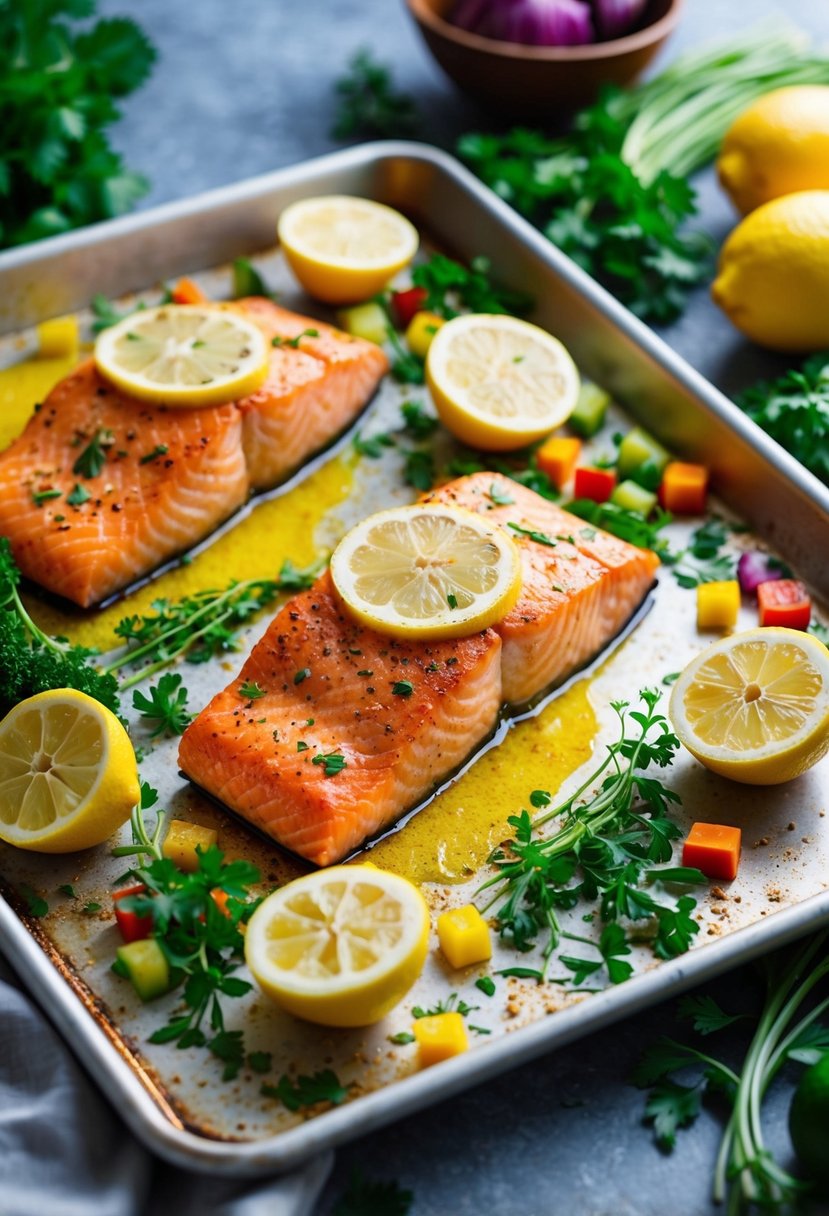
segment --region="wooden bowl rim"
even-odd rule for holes
[[[584,45],[565,47],[534,47],[488,38],[465,31],[440,17],[434,10],[428,0],[404,0],[417,23],[430,27],[434,34],[468,49],[521,62],[590,62],[615,58],[644,49],[667,37],[678,23],[685,0],[669,0],[669,8],[663,16],[642,29],[613,40]]]

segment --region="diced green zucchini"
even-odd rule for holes
[[[647,517],[656,505],[657,495],[647,490],[632,480],[628,479],[622,482],[615,487],[610,497],[611,502],[627,510],[635,511]]]
[[[120,946],[116,952],[118,961],[126,970],[128,976],[136,991],[143,1001],[149,1001],[167,992],[170,986],[170,969],[167,959],[155,938],[148,938]]]
[[[376,301],[369,302],[344,309],[337,313],[337,319],[340,327],[350,334],[381,345],[386,341],[389,321],[386,313],[382,306]]]
[[[576,405],[568,420],[569,427],[580,437],[589,438],[596,434],[603,425],[610,400],[610,395],[594,383],[582,381]]]
[[[632,478],[652,490],[658,486],[662,472],[671,459],[670,453],[656,440],[640,427],[635,427],[624,436],[618,450],[618,471],[621,479]]]

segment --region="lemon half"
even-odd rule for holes
[[[21,848],[44,853],[65,853],[102,844],[127,820],[139,800],[140,792],[136,758],[126,731],[114,714],[91,697],[74,689],[44,691],[16,705],[0,723],[0,839]]]
[[[287,260],[303,287],[315,298],[336,305],[361,302],[381,291],[393,276],[411,261],[417,251],[419,240],[417,230],[405,217],[390,207],[359,197],[332,195],[305,199],[292,204],[281,213],[278,223],[278,235]]]
[[[579,390],[579,376],[573,360],[559,340],[537,326],[509,316],[472,314],[455,318],[439,329],[429,347],[426,365],[427,381],[439,414],[446,427],[466,444],[486,450],[512,450],[536,441],[566,421],[575,406]]]
[[[750,784],[778,784],[792,779],[817,763],[829,749],[829,652],[819,640],[801,631],[779,628],[759,628],[720,639],[689,663],[672,689],[669,714],[677,735],[688,750],[709,769],[737,781]]]
[[[498,526],[465,509],[437,504],[417,504],[379,512],[358,523],[341,541],[331,559],[331,574],[336,590],[350,613],[366,626],[387,634],[425,639],[465,637],[501,620],[517,601],[521,585],[521,558],[515,542]]]
[[[298,878],[267,897],[252,916],[245,937],[245,955],[248,966],[260,986],[285,1010],[305,1020],[328,1026],[357,1027],[376,1023],[401,1000],[421,973],[427,952],[430,914],[422,895],[410,881],[368,865],[337,866]]]
[[[268,373],[268,347],[263,331],[239,312],[214,305],[165,305],[136,312],[99,334],[95,346],[95,362],[100,373],[124,392],[137,399],[181,407],[197,407],[221,404],[246,397],[260,388]]]

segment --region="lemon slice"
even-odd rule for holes
[[[207,305],[165,305],[136,312],[99,334],[95,344],[95,361],[100,373],[124,392],[137,399],[182,407],[210,406],[241,399],[256,391],[266,379],[268,368],[268,349],[264,333],[252,322],[233,309]]]
[[[448,429],[466,444],[486,450],[512,450],[534,442],[565,422],[575,406],[579,389],[579,376],[573,360],[558,339],[536,326],[509,316],[472,314],[455,318],[440,328],[429,346],[426,365],[427,381],[441,419]]]
[[[0,723],[0,839],[23,849],[46,853],[63,853],[91,847],[107,840],[129,817],[140,796],[136,758],[126,730],[112,712],[87,695],[74,689],[44,691],[17,704]]]
[[[312,1022],[337,1027],[359,1027],[377,1022],[404,997],[421,972],[428,949],[429,913],[422,895],[410,881],[368,865],[335,866],[296,879],[267,897],[252,916],[245,937],[245,955],[248,966],[263,990],[288,1012]]]
[[[522,585],[519,549],[505,532],[479,515],[461,508],[434,504],[416,504],[378,512],[359,523],[342,539],[331,559],[331,574],[336,589],[351,614],[368,627],[387,634],[420,638],[450,638],[470,635],[503,618],[516,602]]]
[[[829,749],[829,652],[821,642],[804,632],[782,628],[760,628],[726,637],[706,649],[687,666],[672,690],[669,715],[680,741],[708,768],[729,778],[749,784],[778,784],[792,779],[814,765]]]
[[[304,289],[318,299],[331,304],[348,304],[365,300],[382,290],[390,278],[410,262],[417,251],[419,240],[417,230],[404,216],[387,206],[357,197],[333,195],[306,199],[290,205],[281,213],[278,224],[278,236],[288,262]]]

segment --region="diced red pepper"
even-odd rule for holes
[[[146,888],[142,883],[115,891],[112,896],[116,921],[124,942],[129,943],[147,938],[152,934],[153,922],[152,916],[148,915],[140,916],[135,912],[121,907],[120,902],[124,897],[146,893]]]
[[[761,583],[757,588],[760,626],[779,626],[807,631],[811,620],[811,601],[808,593],[802,583],[793,579],[780,579]]]
[[[391,296],[391,308],[398,327],[403,330],[407,328],[416,313],[422,310],[428,295],[427,290],[419,286],[400,291],[394,291]]]
[[[614,469],[580,466],[575,469],[574,496],[577,500],[581,498],[589,499],[601,504],[609,499],[616,485],[617,477]]]

